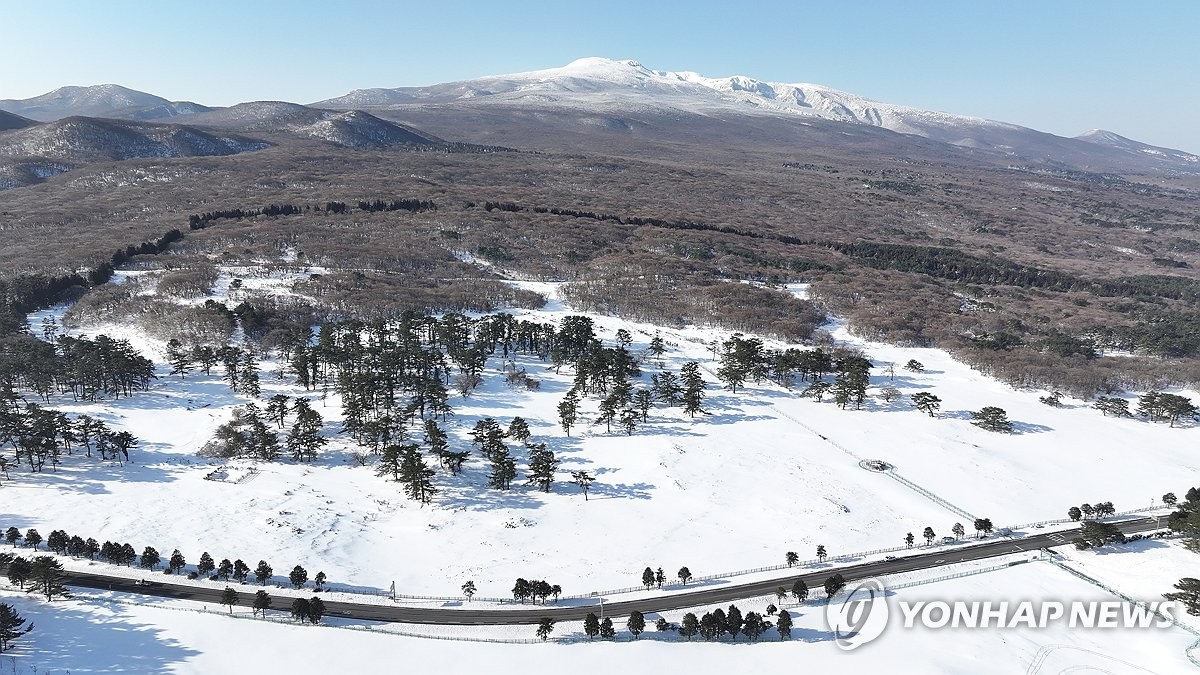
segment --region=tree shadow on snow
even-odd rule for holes
[[[20,650],[26,666],[36,668],[36,672],[137,673],[150,675],[175,671],[184,662],[200,654],[172,638],[165,637],[163,629],[133,620],[127,608],[115,604],[107,606],[114,612],[113,617],[73,609],[71,601],[57,601],[53,603],[29,603],[27,611],[21,612],[36,623],[36,630],[22,642]]]

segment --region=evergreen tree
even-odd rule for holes
[[[1010,433],[1014,430],[1012,422],[1008,420],[1006,412],[1002,409],[994,406],[987,406],[978,411],[971,413],[972,419],[972,424],[986,430],[1001,433]]]
[[[808,588],[803,579],[797,579],[792,586],[791,593],[797,602],[803,602],[807,599],[809,592]]]
[[[964,526],[960,523],[955,523],[952,528],[952,532],[957,540],[961,538],[961,537],[965,535],[965,530]]]
[[[682,394],[682,402],[684,409],[684,413],[693,418],[698,414],[705,413],[703,409],[704,389],[704,381],[700,374],[698,362],[689,362],[681,369],[681,377],[684,390]]]
[[[668,371],[654,374],[651,378],[651,389],[654,399],[672,407],[681,404],[683,391],[675,374]]]
[[[724,632],[728,633],[734,641],[737,639],[737,635],[741,629],[743,624],[743,617],[739,608],[735,605],[731,604],[725,613],[724,626]]]
[[[527,423],[523,418],[518,416],[514,418],[510,424],[507,434],[510,438],[513,438],[519,442],[523,443],[527,441],[531,434],[530,430]]]
[[[816,556],[819,561],[823,562],[827,556],[826,548],[822,545],[818,545],[816,548]]]
[[[776,618],[776,627],[781,639],[785,640],[790,639],[793,622],[790,613],[786,610],[781,610]]]
[[[239,595],[232,587],[226,587],[223,592],[221,598],[220,603],[229,606],[229,613],[232,614],[232,607],[238,603],[239,599]]]
[[[546,641],[554,629],[555,621],[549,618],[544,617],[540,619],[538,627],[535,633],[538,638],[544,641]]]
[[[529,467],[528,482],[537,485],[543,492],[549,492],[559,463],[553,452],[547,448],[545,443],[529,446]]]
[[[615,636],[615,629],[612,621],[610,617],[606,617],[600,622],[599,633],[603,639],[613,639]]]
[[[639,611],[635,611],[631,612],[626,624],[628,630],[633,635],[635,640],[637,640],[641,632],[645,631],[645,619],[643,614]]]
[[[8,650],[12,641],[24,636],[33,630],[33,625],[25,626],[27,620],[20,616],[11,604],[0,603],[0,654]]]
[[[1177,592],[1171,592],[1163,594],[1166,599],[1183,604],[1187,613],[1194,616],[1200,616],[1200,579],[1184,577],[1180,579],[1174,586]]]
[[[171,369],[169,374],[174,375],[178,374],[183,379],[191,368],[191,364],[193,360],[192,355],[189,351],[184,349],[182,343],[177,339],[171,338],[166,345],[166,359]]]
[[[156,549],[150,546],[144,547],[144,549],[140,557],[140,567],[153,570],[161,560],[161,556]]]
[[[914,544],[915,540],[915,536],[912,532],[908,532],[904,538],[904,542],[908,548],[912,548]]]
[[[290,407],[290,400],[288,396],[283,394],[276,394],[269,399],[266,409],[268,417],[281,429],[285,426],[287,417]]]
[[[797,553],[793,551],[788,551],[785,555],[785,562],[789,568],[793,566],[799,562],[799,557]]]
[[[311,408],[308,399],[302,398],[296,400],[293,406],[293,410],[296,420],[291,429],[286,440],[286,447],[292,454],[293,460],[298,462],[315,460],[319,449],[327,440],[320,435],[323,424],[320,414]]]
[[[232,576],[234,569],[234,564],[228,559],[226,558],[221,560],[216,570],[218,578],[222,580],[227,580]]]
[[[472,580],[469,580],[463,584],[461,588],[463,594],[468,600],[470,602],[476,593],[476,586]]]
[[[694,613],[689,612],[684,615],[679,629],[679,633],[690,641],[692,637],[698,633],[699,629],[699,623]]]
[[[308,579],[308,572],[301,566],[297,564],[289,574],[289,580],[295,589],[299,589],[304,586]]]
[[[502,490],[510,490],[511,483],[517,476],[515,462],[509,454],[508,449],[501,443],[491,456],[491,471],[489,475],[489,487]]]
[[[23,590],[30,577],[31,571],[31,563],[23,557],[17,557],[8,562],[8,580],[14,585]]]
[[[255,577],[258,582],[263,585],[273,576],[273,569],[266,561],[260,560],[254,571]]]
[[[1097,398],[1092,407],[1101,411],[1104,416],[1125,417],[1131,417],[1129,403],[1126,399],[1115,397],[1106,397],[1102,396]]]
[[[570,435],[570,429],[575,423],[577,419],[580,401],[579,396],[575,389],[571,389],[564,398],[558,405],[558,411],[560,424],[568,436]]]
[[[315,625],[320,623],[327,610],[325,604],[321,598],[314,596],[308,600],[309,605],[307,618],[310,622]]]
[[[748,637],[751,642],[756,641],[767,628],[766,624],[760,614],[756,612],[751,611],[746,613],[742,625],[741,632]]]
[[[262,589],[256,592],[252,605],[252,609],[255,616],[262,615],[264,618],[266,611],[270,609],[272,605],[272,599],[270,595]]]
[[[651,567],[646,567],[643,571],[641,581],[648,591],[655,582],[655,574]]]
[[[28,528],[24,536],[25,545],[37,551],[38,545],[43,541],[43,538],[35,528]]]
[[[399,470],[399,481],[403,484],[405,493],[412,499],[428,505],[437,491],[431,482],[435,472],[426,465],[419,451],[419,447],[414,444],[400,445],[401,455]]]
[[[28,591],[40,593],[45,596],[47,601],[51,601],[57,596],[70,597],[64,585],[65,579],[62,564],[55,558],[43,555],[35,557],[30,563],[28,581]]]
[[[681,583],[685,585],[692,578],[692,574],[687,566],[683,566],[677,573],[677,577],[679,578]]]
[[[211,555],[207,552],[203,552],[197,565],[197,572],[199,576],[206,577],[210,575],[215,568],[215,562]]]
[[[179,573],[186,564],[185,558],[178,549],[174,549],[168,561],[168,569],[173,574]]]
[[[590,612],[585,616],[584,623],[584,631],[590,640],[600,633],[600,624],[599,619],[595,613]]]
[[[1068,509],[1068,515],[1069,519],[1076,522],[1080,520],[1082,516],[1081,509],[1075,506],[1073,506]]]
[[[290,609],[290,613],[293,618],[302,622],[308,622],[310,615],[310,605],[309,601],[303,598],[296,598],[291,604]]]
[[[827,602],[831,601],[833,597],[845,587],[847,583],[843,576],[839,573],[827,578],[824,583],[824,588],[827,598]]]
[[[661,589],[666,581],[665,573],[662,567],[658,567],[655,572],[655,583],[657,587]]]
[[[15,527],[9,526],[5,532],[5,541],[11,546],[15,546],[15,544],[21,537],[20,531]]]
[[[941,399],[930,392],[919,392],[912,395],[911,398],[913,405],[917,410],[927,413],[932,417],[935,417],[941,405]]]
[[[928,545],[932,545],[933,541],[936,536],[932,527],[927,526],[923,532],[923,537],[926,541]]]
[[[572,472],[572,482],[580,488],[585,497],[586,502],[588,499],[588,492],[595,479],[585,470]]]

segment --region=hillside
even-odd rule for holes
[[[446,142],[408,127],[383,120],[364,112],[352,110],[347,112],[322,110],[290,103],[265,101],[239,104],[228,108],[190,115],[179,120],[188,124],[246,133],[275,133],[321,140],[339,146],[356,149],[375,149],[393,147],[429,148],[446,146]]]
[[[65,86],[42,95],[26,99],[10,99],[0,100],[0,109],[45,122],[79,116],[141,120],[162,119],[190,112],[197,112],[208,108],[189,102],[172,102],[162,97],[113,84],[90,86]]]

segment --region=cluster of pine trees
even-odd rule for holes
[[[50,341],[45,341],[28,334],[17,334],[0,339],[0,391],[27,390],[48,402],[53,394],[71,394],[75,400],[94,401],[103,396],[118,398],[147,389],[154,376],[154,363],[139,354],[128,341],[100,335],[93,339],[57,335],[57,326],[47,325],[45,335]]]
[[[94,451],[103,460],[115,459],[129,461],[129,451],[139,445],[139,440],[128,431],[114,431],[102,421],[87,415],[79,415],[73,418],[60,411],[31,403],[20,405],[21,398],[10,389],[0,388],[0,449],[7,447],[13,448],[17,464],[26,463],[32,471],[41,472],[47,463],[53,469],[62,463],[64,454],[70,456],[80,452],[91,458]],[[0,472],[8,479],[9,461],[0,455]]]

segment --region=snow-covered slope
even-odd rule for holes
[[[323,110],[291,103],[275,101],[260,101],[239,104],[231,107],[188,116],[181,119],[189,124],[243,132],[276,132],[315,138],[346,147],[363,149],[399,146],[417,146],[428,147],[446,144],[441,139],[422,133],[403,125],[383,120],[359,110],[339,111]]]
[[[34,157],[68,161],[120,160],[136,157],[170,157],[226,155],[265,148],[266,143],[224,134],[216,134],[185,126],[156,124],[83,117],[73,117],[0,134],[0,157]]]
[[[1178,150],[1151,145],[1130,139],[1110,131],[1099,129],[1094,129],[1075,137],[1076,139],[1135,154],[1140,153],[1147,155],[1172,159],[1189,164],[1200,164],[1200,156]]]
[[[1070,139],[1003,122],[885,103],[816,84],[771,82],[745,76],[709,77],[692,72],[655,71],[636,61],[593,57],[580,59],[562,67],[421,87],[358,90],[313,105],[338,108],[405,107],[434,104],[474,107],[537,109],[551,108],[622,114],[687,112],[736,121],[740,116],[767,115],[798,121],[817,119],[878,128],[922,137],[963,148],[979,149],[1025,160],[1090,169],[1135,168],[1194,169],[1187,153],[1173,152],[1132,154],[1085,139]]]
[[[64,86],[42,95],[26,99],[16,99],[0,100],[0,108],[35,120],[50,121],[69,116],[81,115],[88,116],[106,116],[115,110],[162,105],[170,102],[161,97],[113,84],[90,86]]]

